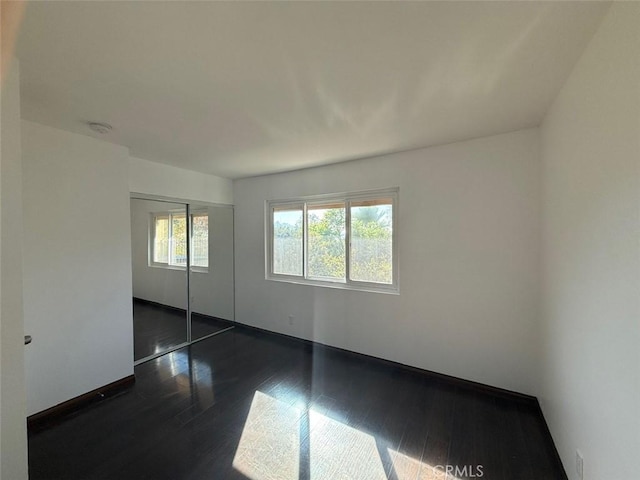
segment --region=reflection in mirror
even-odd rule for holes
[[[189,282],[191,321],[191,340],[194,341],[233,326],[234,312],[233,288],[234,284],[233,257],[233,208],[229,206],[213,206],[201,204],[189,204],[191,236],[191,262]]]
[[[132,264],[134,340],[134,360],[138,360],[167,351],[187,341],[187,278],[186,274],[187,256],[187,238],[186,205],[182,204],[131,198]]]

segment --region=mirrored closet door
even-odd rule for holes
[[[233,207],[225,205],[193,204],[142,198],[131,198],[132,266],[133,288],[134,362],[139,363],[202,339],[225,331],[233,326],[234,312],[233,239]]]
[[[189,275],[191,338],[194,341],[231,327],[234,316],[233,223],[233,208],[229,206],[217,206],[201,204],[189,204],[189,213],[191,220],[190,266]]]
[[[183,204],[131,198],[132,263],[134,336],[134,360],[138,360],[168,351],[188,341],[187,313],[188,309],[187,282],[187,207]]]

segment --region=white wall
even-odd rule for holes
[[[233,188],[231,180],[224,178],[191,171],[133,157],[129,158],[129,184],[130,192],[166,197],[178,200],[185,200],[224,204],[233,204]]]
[[[21,191],[22,179],[21,164],[19,75],[18,64],[14,61],[10,68],[8,62],[2,64],[9,70],[3,71],[1,99],[0,140],[1,145],[0,160],[0,360],[0,479],[18,480],[27,478],[27,449],[23,336],[24,332],[22,296],[22,246],[23,236]]]
[[[534,129],[465,142],[283,174],[234,181],[236,206],[236,321],[458,377],[531,394],[536,394],[537,370],[539,247],[539,177],[538,132]],[[265,280],[264,262],[264,200],[334,192],[355,191],[396,186],[400,187],[400,295],[360,292],[277,282]],[[296,317],[291,328],[287,320],[290,314]]]
[[[131,287],[131,261],[128,170],[129,157],[127,148],[30,122],[22,121],[24,229],[24,304],[25,330],[34,336],[33,344],[26,350],[27,413],[32,414],[132,374],[133,364]]]
[[[544,120],[541,130],[541,154],[543,161],[543,271],[542,376],[541,404],[569,477],[575,480],[575,450],[580,449],[584,456],[584,478],[620,480],[640,477],[637,459],[640,448],[640,147],[640,3],[614,3]]]

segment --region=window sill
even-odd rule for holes
[[[194,273],[203,274],[207,274],[209,273],[209,269],[208,268],[200,267],[191,267],[191,272]]]
[[[152,268],[156,268],[166,270],[182,271],[185,272],[187,267],[171,265],[163,264],[155,264],[149,264],[148,266]],[[210,273],[208,269],[200,267],[191,267],[191,273],[196,273],[205,274]]]
[[[338,289],[345,290],[366,292],[367,293],[379,293],[395,295],[400,295],[399,287],[390,285],[386,286],[373,284],[358,284],[350,283],[315,280],[284,276],[267,275],[266,280],[271,281],[301,285]]]

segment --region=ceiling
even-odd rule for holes
[[[131,2],[44,2],[29,2],[17,45],[22,77],[22,118],[127,146],[133,156],[198,171],[233,178],[279,172],[501,133],[538,125],[610,5],[598,2]],[[86,121],[108,122],[115,130],[103,137],[88,130]]]

